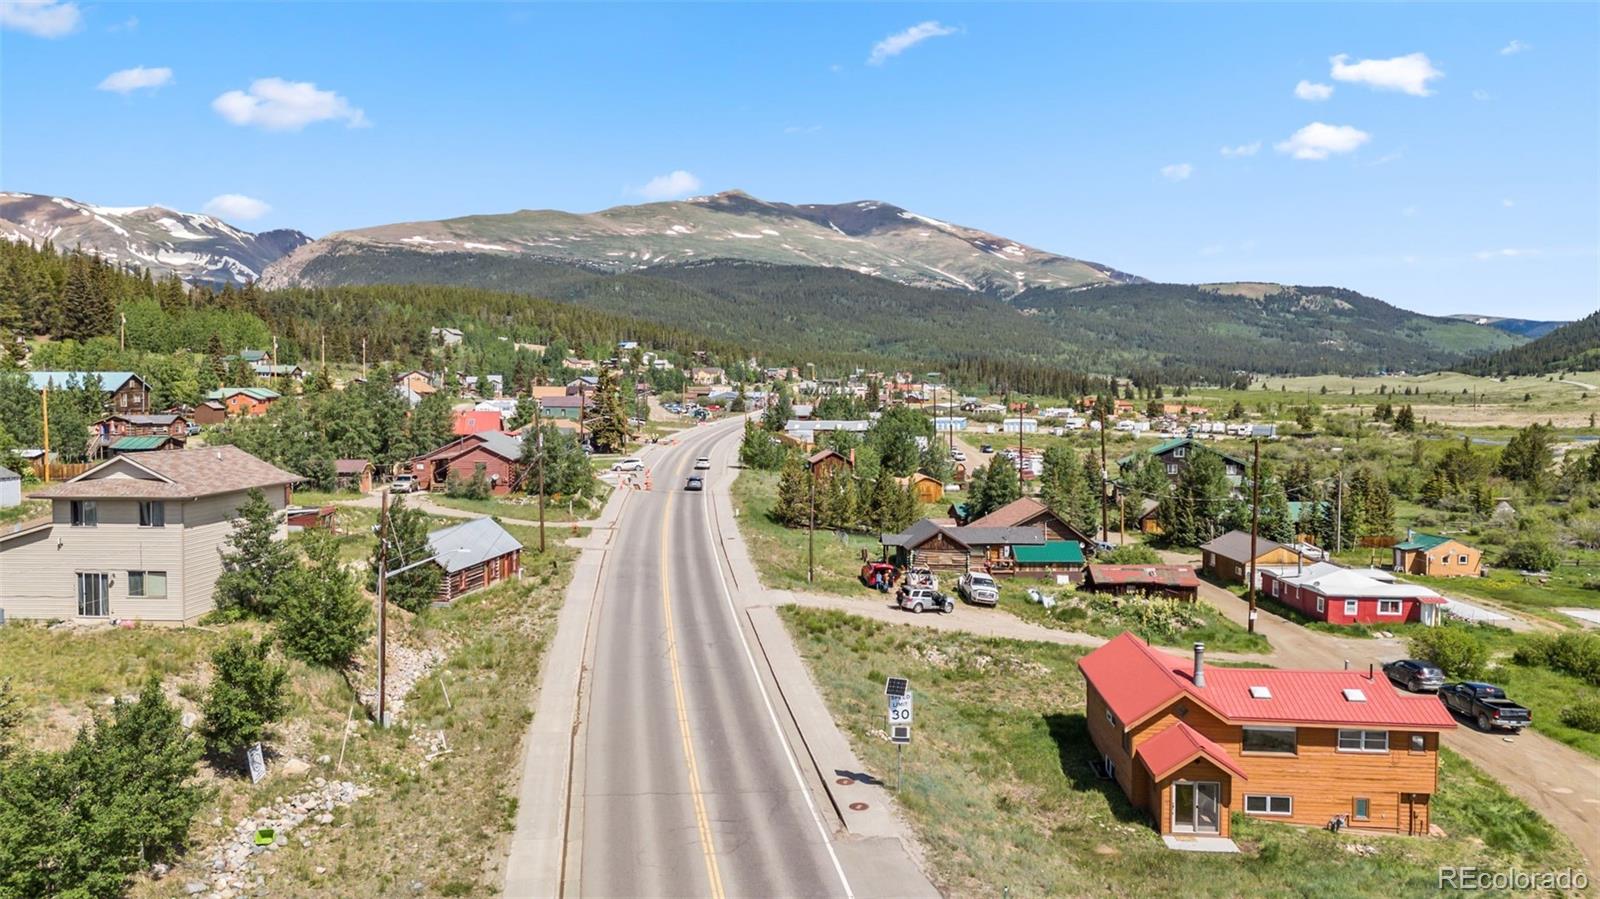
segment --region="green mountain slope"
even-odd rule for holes
[[[1123,372],[1158,369],[1215,376],[1239,369],[1272,373],[1368,372],[1387,368],[1421,370],[1449,365],[1467,354],[1516,345],[1520,339],[1488,327],[1418,315],[1349,290],[1272,285],[1170,285],[1141,283],[1072,290],[1034,289],[1005,301],[974,291],[916,287],[834,268],[710,261],[613,274],[501,253],[435,253],[408,248],[336,247],[304,262],[299,277],[318,285],[438,283],[516,292],[690,328],[756,346],[777,346],[797,353],[905,356],[931,359],[996,358],[1056,364],[1075,371]]]
[[[1533,375],[1564,371],[1600,369],[1600,310],[1578,321],[1562,326],[1529,343],[1471,360],[1462,367],[1466,372],[1484,375]]]

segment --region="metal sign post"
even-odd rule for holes
[[[913,692],[909,689],[907,679],[898,677],[886,678],[885,691],[887,702],[887,721],[890,741],[896,745],[897,769],[895,787],[898,791],[903,783],[903,747],[911,742],[911,729],[913,718]]]

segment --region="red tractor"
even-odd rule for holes
[[[887,593],[893,588],[899,572],[892,563],[881,561],[865,563],[861,568],[860,579],[867,587],[876,589],[880,592]]]

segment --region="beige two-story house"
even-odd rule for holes
[[[236,511],[252,488],[259,488],[275,511],[289,504],[292,485],[301,478],[234,447],[221,445],[117,457],[70,480],[30,494],[51,501],[51,515],[0,531],[0,608],[7,618],[91,621],[119,619],[179,624],[193,622],[213,608],[213,592]]]

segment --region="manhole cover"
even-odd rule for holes
[[[840,785],[852,785],[855,781],[852,777],[840,777],[836,779],[836,783]]]
[[[861,802],[853,802],[848,807],[854,811],[864,811],[869,807],[867,803]]]

